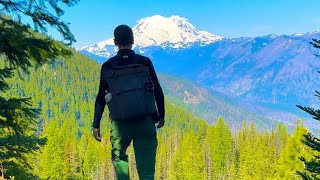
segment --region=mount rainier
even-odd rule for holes
[[[139,20],[137,25],[133,27],[134,37],[134,49],[138,50],[141,53],[143,53],[143,48],[149,47],[156,46],[164,48],[187,48],[192,46],[197,43],[204,46],[210,44],[219,40],[222,38],[205,31],[200,31],[198,30],[184,18],[177,16],[172,16],[168,18],[158,15],[149,17]],[[77,50],[90,56],[97,58],[96,56],[103,58],[107,58],[115,54],[117,50],[114,44],[113,37],[106,40],[93,45],[83,47]]]

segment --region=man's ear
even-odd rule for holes
[[[114,43],[117,47],[117,43],[116,39],[112,39],[114,40]]]

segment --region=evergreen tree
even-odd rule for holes
[[[64,161],[64,146],[63,148],[65,136],[60,131],[60,129],[59,124],[57,120],[51,120],[49,124],[46,129],[45,134],[44,136],[48,139],[47,143],[44,147],[41,154],[37,157],[39,157],[38,173],[40,177],[40,178],[47,179],[59,179],[63,177]],[[52,135],[55,134],[57,135]]]
[[[275,140],[270,133],[265,133],[257,131],[254,124],[252,123],[248,126],[246,122],[243,122],[242,129],[237,133],[236,142],[235,141],[236,147],[236,155],[237,179],[268,179],[274,176],[276,169],[274,166],[277,160],[276,151],[276,144]]]
[[[289,135],[287,131],[286,126],[282,123],[278,123],[276,127],[276,129],[272,134],[272,139],[274,139],[276,144],[276,153],[277,159],[280,158],[281,152],[286,145],[288,138]]]
[[[231,173],[232,169],[232,165],[234,164],[233,143],[233,138],[230,131],[228,126],[227,125],[221,117],[219,117],[215,126],[210,126],[207,130],[207,136],[206,140],[208,144],[209,148],[209,152],[208,154],[210,161],[208,165],[211,167],[208,170],[209,174],[211,174],[207,177],[210,179],[230,179],[234,178]]]
[[[187,131],[182,141],[180,150],[174,160],[174,178],[172,179],[186,179],[190,180],[197,179],[197,180],[206,179],[205,174],[205,169],[204,154],[202,150],[202,141],[198,135],[191,131]]]
[[[236,162],[237,170],[237,179],[254,179],[254,176],[260,172],[256,172],[255,165],[257,161],[256,160],[257,151],[253,148],[256,148],[258,133],[255,128],[254,123],[249,126],[248,126],[246,121],[244,121],[241,130],[237,133],[236,146],[236,152],[237,164]]]
[[[15,97],[5,98],[6,94],[10,88],[9,84],[7,83],[8,79],[13,77],[16,69],[21,78],[29,72],[29,68],[34,65],[42,65],[46,63],[52,62],[54,58],[71,55],[71,51],[62,43],[57,42],[39,33],[32,31],[29,24],[25,24],[21,21],[22,17],[31,19],[36,31],[46,32],[47,25],[53,27],[59,31],[68,45],[75,41],[75,40],[66,23],[60,20],[64,12],[58,5],[60,3],[71,6],[79,0],[57,0],[53,1],[49,0],[18,0],[0,0],[0,61],[5,61],[4,66],[0,66],[0,160],[4,168],[4,177],[14,176],[29,180],[34,175],[28,170],[32,166],[27,163],[27,154],[39,149],[45,143],[45,139],[39,137],[35,134],[36,128],[36,120],[41,110],[34,108],[30,98],[19,98]]]
[[[277,163],[277,169],[276,178],[279,179],[301,179],[297,174],[296,172],[300,172],[307,175],[311,175],[305,171],[303,162],[300,161],[299,157],[304,157],[308,160],[310,160],[313,154],[313,153],[310,147],[306,146],[302,141],[302,138],[303,140],[305,134],[307,134],[307,129],[302,125],[301,121],[297,121],[297,126],[292,136],[289,138],[287,143],[283,150],[282,150],[280,158]]]
[[[308,133],[303,140],[304,143],[308,146],[312,148],[313,150],[318,152],[319,153],[313,157],[311,161],[307,161],[305,157],[300,157],[301,161],[305,163],[305,168],[309,173],[310,171],[310,175],[306,175],[308,174],[302,172],[298,172],[303,179],[320,179],[320,139],[316,137],[310,133]],[[298,105],[297,106],[297,107],[310,114],[315,120],[320,121],[320,109],[316,109],[309,107],[305,107]],[[315,48],[320,49],[320,40],[315,39],[314,38],[312,42],[310,42]],[[319,98],[320,100],[320,92],[318,91],[317,90],[315,96]],[[319,57],[318,53],[316,56]],[[317,72],[320,73],[320,71]]]

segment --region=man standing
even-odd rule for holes
[[[94,130],[93,135],[96,140],[101,141],[100,134],[100,122],[106,103],[108,106],[112,122],[111,128],[112,158],[117,178],[120,180],[125,180],[129,179],[128,157],[125,151],[133,140],[133,144],[137,169],[140,180],[154,180],[156,151],[157,145],[156,128],[163,128],[165,111],[164,106],[164,96],[157,77],[151,60],[147,57],[136,54],[132,49],[134,41],[133,32],[129,26],[125,25],[120,25],[114,29],[114,42],[118,49],[117,55],[109,59],[102,65],[99,90],[96,100],[93,126]],[[139,80],[144,75],[149,76],[144,84],[146,88],[138,88]],[[130,101],[135,98],[140,98],[136,105],[130,105]],[[119,79],[115,79],[120,75],[126,73],[127,80]],[[140,75],[134,80],[130,79],[136,71]],[[121,91],[116,86],[124,86],[125,91]],[[141,114],[144,109],[147,113]],[[124,71],[118,73],[119,69]],[[155,107],[153,112],[152,104]],[[123,81],[128,83],[121,83]],[[121,69],[120,67],[126,67]]]

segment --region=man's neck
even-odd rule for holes
[[[132,45],[127,45],[125,46],[118,46],[118,50],[121,51],[119,50],[127,49],[131,50],[132,49]]]

